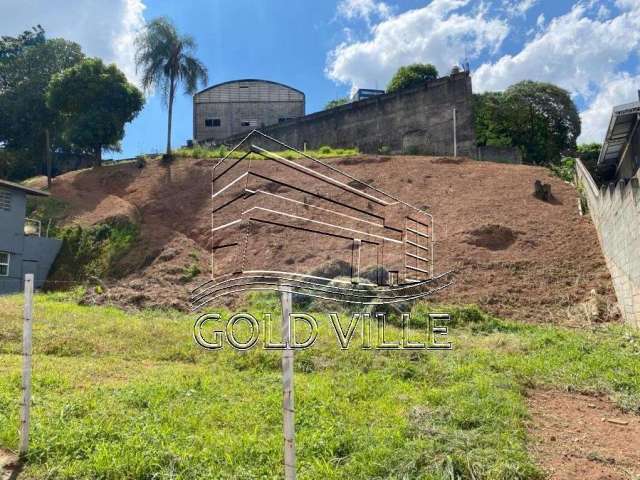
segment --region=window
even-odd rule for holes
[[[208,127],[220,127],[221,125],[221,120],[218,118],[209,118],[205,119],[205,126]]]
[[[257,126],[257,120],[253,119],[249,120],[242,120],[241,122],[241,126],[246,127],[253,127]]]
[[[10,190],[0,189],[0,210],[4,210],[9,211],[11,210],[11,194]]]
[[[278,119],[278,123],[283,123],[287,121],[292,120],[292,117],[281,117]]]
[[[0,252],[0,276],[8,276],[9,274],[9,270],[10,254],[6,252]]]
[[[239,88],[244,89],[249,88],[249,85],[247,84],[239,84]]]

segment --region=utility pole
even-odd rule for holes
[[[456,126],[457,120],[456,116],[457,112],[455,106],[453,109],[453,154],[456,159],[457,157],[457,124]]]

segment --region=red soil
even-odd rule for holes
[[[435,272],[457,269],[456,282],[436,300],[447,302],[476,303],[494,314],[526,321],[582,323],[594,320],[606,321],[613,317],[607,306],[615,303],[610,280],[591,219],[578,214],[578,197],[574,187],[551,175],[546,168],[510,165],[461,159],[408,156],[389,157],[362,156],[329,160],[336,167],[420,207],[428,206],[434,217],[436,243],[435,252]],[[135,273],[115,282],[99,300],[141,306],[157,305],[187,307],[188,292],[209,273],[210,185],[212,160],[181,159],[168,166],[151,161],[143,170],[129,164],[70,173],[56,178],[51,193],[70,203],[69,221],[87,225],[98,223],[112,216],[125,215],[140,223],[142,236],[139,244],[124,260],[123,268]],[[316,257],[292,238],[285,259],[310,270],[326,262],[326,258]],[[536,178],[551,185],[554,201],[547,203],[533,197],[533,185]],[[184,279],[184,267],[197,263],[204,274],[190,281]],[[578,307],[586,301],[587,310]]]

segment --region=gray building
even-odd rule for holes
[[[25,274],[30,273],[34,274],[36,288],[42,287],[48,274],[49,270],[61,247],[61,240],[42,237],[42,226],[39,222],[26,219],[26,201],[27,195],[41,196],[49,196],[47,192],[30,188],[11,182],[0,180],[0,294],[12,293],[19,291],[23,288],[23,281]]]
[[[373,97],[379,95],[384,95],[386,91],[375,89],[366,89],[362,88],[357,90],[357,92],[352,96],[352,101],[358,101]]]
[[[209,87],[195,94],[193,98],[193,138],[196,143],[207,142],[213,143],[231,136],[269,125],[281,123],[305,115],[305,96],[303,92],[289,86],[267,80],[246,79],[226,82]]]

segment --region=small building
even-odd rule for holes
[[[252,79],[245,79],[226,82],[209,87],[195,94],[193,98],[193,138],[196,143],[215,143],[234,135],[275,124],[305,115],[305,97],[304,93],[292,87],[272,81]]]
[[[376,96],[385,94],[385,90],[371,89],[361,89],[356,90],[358,91],[352,96],[352,101],[358,101],[362,100]]]
[[[606,182],[615,182],[633,177],[640,168],[640,101],[634,102],[614,107],[597,164],[598,171]]]
[[[34,284],[36,288],[42,287],[47,277],[49,271],[61,247],[61,240],[43,237],[42,225],[37,221],[25,218],[26,214],[26,201],[28,195],[46,197],[49,193],[4,180],[0,180],[0,294],[14,293],[22,289],[25,274],[30,273],[34,274]]]

